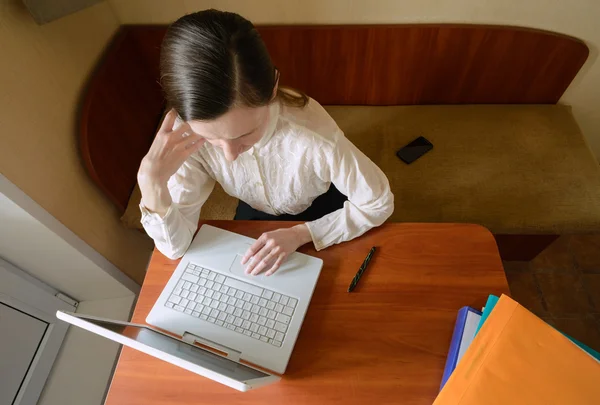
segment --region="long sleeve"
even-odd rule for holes
[[[185,253],[191,242],[198,225],[201,207],[207,200],[216,183],[205,171],[195,156],[191,156],[169,180],[168,187],[172,200],[172,204],[162,219],[158,214],[150,212],[141,204],[142,217],[141,222],[148,235],[153,239],[158,250],[166,256],[172,259],[180,258]]]
[[[394,197],[391,191],[388,180],[383,172],[365,155],[357,148],[340,131],[335,135],[333,149],[323,151],[329,177],[338,190],[348,197],[343,207],[317,220],[307,223],[310,232],[316,249],[320,250],[332,245],[353,239],[363,234],[371,228],[381,225],[393,213],[394,205]]]

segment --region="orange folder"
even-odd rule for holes
[[[434,405],[575,405],[600,405],[600,363],[550,326],[510,298],[503,295],[435,401]]]

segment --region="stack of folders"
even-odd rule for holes
[[[498,404],[557,405],[570,404],[585,405],[600,404],[600,353],[581,343],[559,332],[505,295],[501,297],[490,296],[482,312],[467,306],[461,309],[457,318],[439,394],[433,405],[459,404],[463,405]]]

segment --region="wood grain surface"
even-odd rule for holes
[[[259,27],[260,32],[276,65],[280,69],[282,83],[303,90],[322,104],[331,105],[411,105],[434,104],[556,104],[587,58],[589,51],[584,42],[574,38],[546,31],[503,26],[435,24],[415,24],[409,25],[345,26],[295,26]]]
[[[129,348],[123,348],[107,400],[106,405],[231,404],[415,404],[431,404],[437,394],[457,313],[462,306],[469,305],[481,308],[489,294],[508,294],[508,286],[493,236],[484,228],[476,225],[454,224],[386,224],[353,241],[316,252],[308,245],[302,248],[302,252],[322,258],[324,266],[286,373],[281,382],[246,393],[239,392]],[[133,322],[142,323],[178,263],[155,251],[133,317]],[[256,238],[263,232],[295,223],[228,221],[213,221],[211,225]],[[354,293],[345,291],[372,245],[379,247]]]
[[[281,83],[304,91],[322,104],[360,105],[445,104],[497,104],[556,103],[584,63],[589,53],[587,46],[578,39],[555,33],[518,27],[474,25],[439,24],[431,25],[415,24],[411,25],[331,26],[264,26],[258,28],[281,75]],[[90,177],[123,213],[135,184],[137,170],[153,139],[164,108],[163,94],[159,85],[159,62],[160,46],[167,27],[162,25],[128,25],[120,28],[91,77],[82,97],[79,130],[82,157]]]
[[[84,164],[91,178],[123,214],[136,181],[137,172],[142,159],[150,147],[165,106],[163,94],[158,81],[158,48],[164,34],[164,28],[151,30],[131,30],[122,28],[115,36],[91,77],[81,102],[79,129],[80,150]],[[157,41],[158,36],[158,46],[150,43]]]

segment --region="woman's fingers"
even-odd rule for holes
[[[191,139],[197,139],[201,137],[195,133],[187,123],[184,123],[172,131],[168,134],[169,138],[172,143],[176,144],[187,141]]]
[[[198,137],[198,139],[191,140],[190,142],[185,144],[185,148],[188,149],[192,149],[196,150],[197,148],[201,146],[206,142],[204,138],[200,137]]]
[[[250,247],[242,259],[242,265],[247,265],[244,273],[255,275],[260,273],[268,269],[267,275],[271,275],[278,269],[285,258],[299,247],[298,236],[297,232],[292,228],[284,228],[265,233]]]
[[[253,255],[249,262],[248,266],[246,268],[246,274],[253,274],[254,269],[259,265],[264,258],[268,255],[271,250],[270,245],[269,247],[266,243],[261,250],[260,249],[257,253]]]
[[[176,150],[189,151],[191,148],[194,152],[198,147],[204,145],[205,139],[197,135],[191,135],[176,143],[173,147]]]
[[[241,261],[242,265],[246,264],[250,258],[254,256],[254,255],[261,250],[265,243],[264,240],[264,235],[263,235],[253,244],[252,244],[243,257]]]
[[[161,125],[160,130],[160,131],[165,132],[171,132],[173,129],[174,124],[177,117],[177,112],[173,109],[171,109],[166,115]]]
[[[250,248],[242,260],[242,264],[246,263],[250,257],[252,258],[249,264],[246,269],[246,274],[250,274],[253,270],[260,262],[264,258],[268,255],[271,250],[277,246],[277,243],[265,232]]]
[[[283,253],[281,253],[271,268],[267,271],[266,276],[269,276],[273,274],[278,270],[282,263],[285,258],[285,254]]]
[[[185,160],[201,146],[205,143],[205,139],[192,131],[186,123],[167,135],[169,138],[166,147],[178,152]]]
[[[252,262],[254,266],[249,272],[253,275],[257,275],[264,271],[267,267],[271,265],[275,258],[281,253],[281,249],[278,247],[273,247],[262,259],[258,259],[256,255]],[[266,246],[262,250],[267,250]]]

